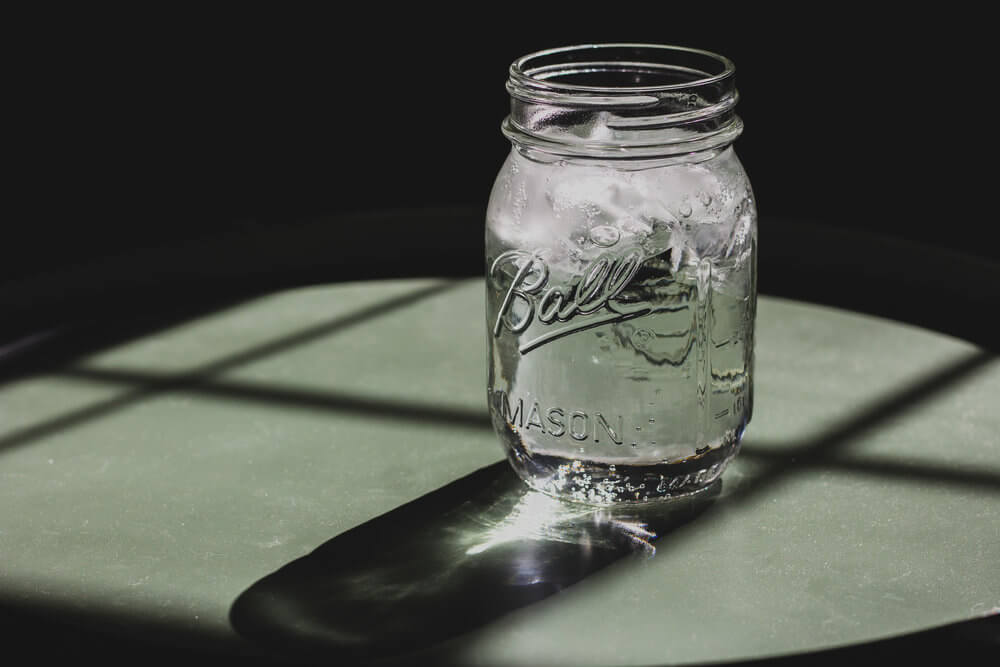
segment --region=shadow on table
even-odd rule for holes
[[[650,558],[657,552],[653,542],[695,518],[720,494],[721,480],[697,496],[666,504],[606,509],[568,504],[527,489],[504,461],[478,471],[336,537],[251,586],[233,604],[229,617],[236,632],[280,655],[299,658],[380,658],[425,648],[478,627],[508,613],[547,598],[623,557]]]

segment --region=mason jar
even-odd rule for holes
[[[756,282],[756,208],[750,183],[732,145],[741,132],[732,61],[717,54],[685,47],[637,44],[605,44],[558,48],[530,54],[515,61],[509,71],[510,113],[501,128],[513,146],[496,179],[489,201],[486,224],[488,398],[493,424],[512,467],[532,487],[548,494],[592,504],[644,501],[692,494],[711,486],[736,454],[752,413]]]

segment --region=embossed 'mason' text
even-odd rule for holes
[[[496,403],[495,408],[497,414],[516,431],[522,429],[526,431],[536,430],[557,438],[565,436],[577,441],[591,440],[597,444],[603,439],[623,446],[624,421],[621,415],[611,420],[598,411],[590,413],[578,410],[570,411],[556,406],[545,408],[537,401],[525,402],[522,397],[513,402],[505,391],[499,390],[494,392],[493,399]]]

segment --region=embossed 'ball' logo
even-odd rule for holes
[[[647,257],[638,249],[632,249],[619,256],[607,252],[599,256],[565,286],[552,286],[548,285],[550,272],[545,260],[536,253],[524,250],[512,250],[502,253],[492,264],[489,277],[495,288],[505,292],[493,329],[493,335],[498,337],[504,328],[514,334],[524,333],[535,319],[546,326],[557,322],[566,323],[580,316],[593,316],[566,326],[560,327],[520,344],[518,349],[523,354],[555,339],[593,327],[643,316],[653,311],[652,305],[640,302],[621,303],[616,299],[634,277]],[[504,277],[513,273],[513,277],[509,285],[500,284]],[[514,270],[503,271],[508,266]]]

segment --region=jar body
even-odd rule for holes
[[[540,491],[583,502],[605,504],[687,495],[712,485],[735,454],[752,412],[756,275],[756,210],[749,181],[731,145],[668,160],[567,159],[521,148],[516,143],[495,181],[487,210],[486,235],[488,398],[494,428],[513,467],[524,480]]]

